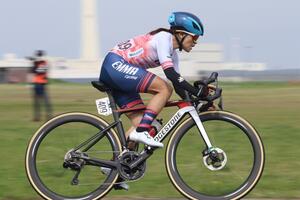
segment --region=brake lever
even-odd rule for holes
[[[221,96],[222,92],[222,88],[216,88],[215,93],[214,95],[205,97],[205,98],[202,99],[208,101],[213,101]]]
[[[206,84],[207,85],[211,83],[216,81],[218,77],[218,73],[217,72],[213,72],[209,78],[207,79]]]
[[[208,86],[208,84],[212,83],[216,81],[217,81],[218,75],[218,73],[216,72],[212,72],[212,73],[209,78],[202,80],[195,81],[194,84],[195,87],[198,87],[199,85]]]
[[[223,103],[223,99],[221,95],[218,105],[218,107],[221,109],[219,110],[224,110]]]

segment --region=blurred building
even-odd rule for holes
[[[97,24],[96,0],[81,0],[81,56],[77,59],[71,59],[52,57],[47,57],[50,63],[49,77],[59,79],[79,79],[98,78],[102,61],[99,51],[99,36]],[[261,63],[247,63],[239,62],[225,63],[224,60],[223,45],[219,44],[209,44],[201,43],[195,46],[192,52],[188,53],[179,53],[180,63],[180,72],[184,77],[192,79],[194,78],[198,78],[201,71],[239,70],[265,70],[265,64]],[[17,58],[12,54],[7,54],[0,62],[0,82],[21,82],[26,81],[26,73],[31,64],[29,60]],[[164,76],[163,71],[159,68],[150,70],[161,76]]]
[[[179,60],[180,72],[185,78],[190,79],[197,79],[201,76],[202,72],[206,72],[230,70],[235,70],[240,71],[238,70],[249,71],[261,71],[266,69],[266,65],[263,63],[231,62],[224,62],[224,52],[223,45],[215,43],[201,43],[196,45],[190,53],[183,52],[179,52]],[[151,69],[151,71],[164,77],[162,69],[156,68],[158,69]]]
[[[200,73],[203,71],[222,71],[227,70],[250,71],[261,71],[266,69],[266,65],[263,63],[230,62],[224,62],[224,58],[223,46],[219,44],[209,44],[202,43],[202,44],[195,46],[191,53],[179,52],[180,66],[180,73],[185,77],[189,79],[198,78]],[[75,59],[68,59],[61,57],[47,57],[50,64],[49,77],[57,79],[78,79],[82,78],[85,79],[98,78],[100,72],[100,68],[103,58],[87,59],[87,57]],[[26,81],[26,74],[31,66],[31,62],[24,58],[16,58],[16,56],[12,54],[6,54],[0,62],[0,82],[21,82]],[[155,68],[149,70],[163,77],[165,76],[161,68]]]
[[[0,58],[0,83],[7,82],[26,82],[27,80],[27,76],[29,69],[30,66],[31,68],[31,61],[30,61],[26,59],[18,58],[13,54],[5,54],[1,60]]]

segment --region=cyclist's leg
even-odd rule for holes
[[[128,137],[128,136],[132,131],[136,129],[136,128],[139,124],[140,123],[144,113],[143,111],[138,111],[134,112],[128,113],[126,115],[130,120],[132,125],[126,132],[126,137]],[[133,106],[136,107],[138,106]]]
[[[128,99],[135,101],[140,98],[139,93],[150,93],[154,95],[151,99],[149,103],[141,121],[138,126],[137,131],[133,133],[136,137],[130,139],[147,144],[153,146],[158,146],[162,147],[163,145],[155,141],[150,136],[148,132],[150,130],[152,122],[156,116],[162,109],[169,98],[172,92],[171,87],[164,81],[162,79],[151,73],[142,67],[135,66],[125,61],[122,57],[118,55],[113,53],[109,53],[105,59],[101,71],[100,80],[102,81],[114,89],[114,96],[117,103],[121,108],[124,104],[124,102],[128,103]],[[132,121],[133,121],[134,125],[139,118],[134,117]],[[144,134],[138,134],[137,132],[141,132]]]
[[[117,104],[120,108],[125,109],[131,108],[138,107],[144,104],[139,94],[135,92],[131,93],[128,93],[119,91],[114,91],[113,93],[114,99],[115,99]],[[128,137],[129,133],[133,131],[139,124],[141,120],[144,113],[144,111],[136,111],[132,112],[126,113],[126,115],[129,119],[131,121],[132,127],[128,128],[130,129],[126,131],[126,138]]]
[[[159,113],[162,109],[170,97],[172,93],[172,87],[158,76],[156,76],[151,83],[148,89],[147,88],[147,93],[155,94],[154,95],[150,100],[147,106],[147,109],[153,110],[157,113]],[[126,136],[128,137],[129,133],[131,133],[140,123],[144,114],[144,111],[136,111],[138,112],[134,112],[128,113],[126,114],[129,119],[130,119],[133,126],[126,132]],[[138,100],[136,100],[129,103],[122,107],[123,108],[130,108],[137,107],[141,105],[143,105],[142,101],[138,102]]]
[[[172,93],[172,87],[167,84],[164,80],[157,76],[155,76],[155,78],[151,80],[151,83],[146,83],[150,86],[143,91],[140,92],[144,92],[148,93],[153,94],[153,97],[149,101],[143,116],[137,128],[138,133],[139,132],[146,131],[150,131],[152,122],[161,111],[170,97]]]
[[[131,108],[143,104],[143,103],[139,94],[140,90],[146,90],[154,76],[147,76],[148,72],[144,69],[136,66],[133,66],[127,62],[120,56],[113,53],[109,53],[105,58],[101,69],[101,73],[99,79],[105,83],[113,89],[113,96],[117,104],[121,108]],[[135,129],[139,123],[143,114],[143,111],[138,112],[126,113],[127,117],[131,120],[133,127],[130,128],[130,132]],[[130,72],[134,72],[129,74],[124,70],[122,70],[122,66],[123,67],[131,68]],[[127,130],[126,137],[129,133]]]
[[[153,96],[150,100],[146,108],[154,111],[159,114],[171,96],[172,94],[173,89],[167,82],[160,78],[161,77],[156,76],[150,85],[148,89],[147,93],[153,94]]]
[[[100,80],[107,84],[112,88],[118,91],[126,93],[149,93],[154,95],[148,103],[147,108],[157,113],[161,111],[167,101],[170,97],[172,93],[172,87],[165,81],[156,75],[149,72],[142,67],[136,66],[129,63],[125,61],[122,57],[118,55],[113,53],[109,53],[106,57],[103,63],[101,71]],[[123,106],[122,104],[118,106]]]
[[[145,133],[141,134],[136,132],[144,132],[144,130],[140,131],[138,129],[140,125],[152,127],[151,124],[153,120],[155,117],[154,116],[152,120],[149,120],[149,116],[147,115],[151,115],[153,111],[152,112],[149,108],[148,111],[146,108],[146,112],[142,111],[136,112],[126,113],[127,117],[131,120],[132,126],[126,133],[127,138],[130,134],[135,133],[136,137],[134,138],[130,138],[130,139],[135,141],[144,143],[153,146],[158,146],[162,147],[164,145],[158,143],[154,141],[155,140],[147,135],[149,134],[147,128],[145,131],[147,132],[145,136]],[[143,103],[139,94],[135,92],[125,92],[117,90],[114,90],[113,93],[114,98],[119,107],[124,108],[130,108],[138,106],[143,105]],[[162,107],[166,104],[165,103],[161,105]],[[150,110],[150,113],[146,113],[149,112]],[[134,130],[136,129],[137,131]]]
[[[165,105],[172,93],[172,88],[162,79],[161,78],[154,75],[153,79],[148,81],[146,77],[143,81],[144,81],[143,85],[149,85],[149,87],[147,87],[143,90],[140,89],[140,92],[143,92],[153,94],[153,96],[150,100],[137,127],[134,131],[130,132],[130,136],[129,137],[130,139],[135,141],[144,143],[151,146],[163,147],[163,144],[159,142],[154,141],[154,140],[149,133],[152,127],[152,123],[153,121]],[[135,121],[141,117],[139,116],[137,117],[133,119],[137,119]],[[149,73],[148,74],[152,75],[153,74]]]

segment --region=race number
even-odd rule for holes
[[[98,99],[96,101],[96,106],[99,114],[102,115],[107,116],[111,114],[112,114],[112,110],[110,106],[110,102],[108,97],[104,97],[106,98]]]
[[[123,42],[119,44],[118,43],[118,48],[121,50],[125,50],[129,49],[132,45],[130,41],[131,40],[126,40],[128,41]]]

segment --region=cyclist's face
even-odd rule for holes
[[[183,48],[186,52],[190,52],[192,49],[197,43],[198,37],[200,36],[194,36],[187,34],[186,35],[186,36],[183,42]]]

